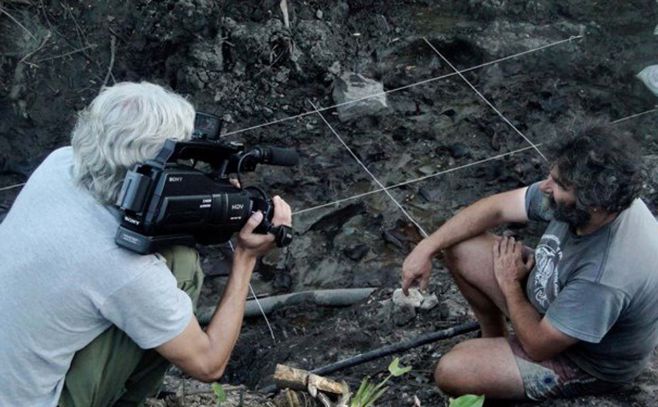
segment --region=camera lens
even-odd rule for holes
[[[212,206],[210,216],[209,223],[225,226],[231,230],[239,230],[244,224],[250,216],[252,208],[252,204],[248,194],[241,191],[233,193],[223,193],[213,194],[212,199]]]

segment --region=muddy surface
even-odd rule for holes
[[[269,384],[276,362],[310,370],[374,348],[471,320],[470,310],[437,260],[429,291],[437,296],[438,305],[422,311],[396,307],[391,300],[405,255],[422,236],[476,198],[539,180],[547,171],[546,161],[527,142],[539,144],[588,115],[613,121],[655,108],[656,98],[634,75],[647,65],[656,64],[656,3],[652,1],[609,2],[485,0],[462,1],[289,1],[286,19],[278,1],[210,1],[206,0],[110,2],[8,0],[0,4],[0,188],[22,183],[45,156],[56,147],[66,145],[76,111],[87,105],[105,83],[146,80],[162,84],[188,96],[197,109],[222,116],[227,140],[292,147],[299,151],[301,164],[297,168],[262,167],[242,179],[246,185],[258,184],[288,200],[294,210],[295,240],[288,251],[266,256],[255,275],[252,287],[259,296],[331,288],[373,287],[377,289],[365,302],[337,309],[306,304],[280,308],[268,316],[274,339],[262,317],[247,318],[224,382],[233,405],[266,405],[269,401],[257,390]],[[432,386],[431,373],[436,360],[464,336],[401,353],[402,364],[414,366],[407,377],[394,380],[379,405],[412,406],[417,398],[422,406],[444,406],[448,399]],[[348,71],[379,82],[388,93],[386,109],[345,120],[336,109],[312,110],[334,105],[337,80]],[[619,395],[546,402],[541,406],[653,406],[658,395],[658,363],[655,358],[649,370]],[[643,197],[655,214],[658,197],[657,112],[619,121],[618,130],[633,133],[643,146],[643,159],[650,174]],[[161,400],[150,400],[151,405],[215,405],[208,387],[171,371]],[[201,248],[208,275],[200,307],[214,306],[224,284],[228,249]],[[356,388],[364,376],[384,377],[390,356],[330,375]],[[382,192],[368,193],[380,188],[339,141],[338,136],[384,186],[425,178]],[[531,245],[539,238],[540,224],[510,229]],[[0,189],[0,221],[21,188]],[[511,122],[507,123],[469,87],[467,79]],[[432,47],[460,70],[475,67],[460,78]],[[543,49],[490,64],[495,60],[549,45]],[[420,227],[408,219],[391,198],[399,202]]]

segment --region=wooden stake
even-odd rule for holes
[[[309,391],[314,398],[317,394],[317,391],[339,395],[347,393],[349,389],[345,382],[339,382],[319,376],[302,369],[293,368],[282,364],[277,364],[273,378],[277,386],[281,388],[289,388],[295,390]]]

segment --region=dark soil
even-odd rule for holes
[[[286,28],[278,1],[77,1],[7,0],[0,5],[0,139],[0,221],[21,188],[1,189],[22,182],[50,151],[67,143],[76,112],[88,104],[105,83],[145,80],[165,85],[188,97],[198,109],[222,116],[228,140],[295,147],[302,158],[298,168],[263,167],[243,178],[243,183],[263,185],[271,194],[280,194],[298,211],[379,188],[348,153],[318,113],[285,120],[319,106],[333,106],[332,90],[335,78],[348,70],[378,80],[387,91],[454,72],[428,45],[425,38],[460,70],[576,36],[575,40],[469,71],[463,75],[531,142],[542,143],[585,117],[600,117],[612,121],[655,108],[656,98],[635,76],[643,67],[658,63],[654,30],[658,21],[654,0],[615,2],[489,0],[453,1],[288,1],[290,27]],[[223,383],[239,386],[228,393],[245,393],[245,405],[263,405],[265,398],[256,390],[270,383],[276,362],[312,369],[371,349],[470,320],[469,310],[440,263],[436,262],[430,289],[439,299],[438,307],[406,315],[390,303],[393,290],[399,287],[400,265],[421,234],[383,192],[294,215],[295,239],[288,253],[269,255],[260,266],[252,285],[259,295],[328,288],[377,287],[375,293],[364,303],[344,308],[327,308],[308,305],[281,308],[268,317],[276,339],[271,338],[263,317],[247,319]],[[322,112],[327,122],[384,185],[391,185],[501,155],[497,158],[389,190],[425,231],[430,232],[459,209],[482,196],[532,183],[547,174],[547,164],[533,148],[507,155],[530,144],[475,94],[460,77],[454,75],[387,94],[389,107],[385,112],[342,123],[334,109]],[[431,373],[436,360],[464,337],[417,348],[401,355],[402,364],[414,366],[411,374],[394,381],[378,406],[412,406],[416,396],[423,406],[444,406],[448,399],[432,385]],[[649,176],[643,197],[655,214],[658,200],[658,114],[654,112],[617,123],[618,130],[630,132],[640,142]],[[655,357],[649,370],[619,395],[546,402],[541,406],[654,406],[658,391],[658,362]],[[151,400],[152,405],[215,405],[206,387],[185,379],[173,370],[165,390],[176,394],[165,400]],[[208,276],[200,306],[214,306],[223,286],[226,251],[201,247]],[[384,377],[390,357],[332,374],[356,389],[363,376]],[[539,224],[511,229],[530,245],[542,233]],[[240,132],[249,127],[280,120],[275,124]]]

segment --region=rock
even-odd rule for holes
[[[271,51],[274,44],[281,40],[285,40],[287,36],[283,23],[278,19],[269,19],[265,24],[259,23],[239,23],[229,18],[224,19],[225,28],[229,33],[229,40],[234,46],[234,51],[233,55],[247,65],[258,63],[271,64]]]
[[[381,14],[377,14],[375,17],[375,22],[376,26],[380,32],[385,33],[389,33],[391,30],[390,26],[386,18],[386,17]]]
[[[418,168],[417,170],[423,175],[427,175],[434,174],[437,170],[435,166],[436,165],[432,165],[428,164]]]
[[[394,306],[392,313],[392,318],[394,323],[398,326],[402,326],[413,320],[415,318],[416,314],[415,308],[410,305],[406,304],[401,306]]]
[[[395,306],[395,307],[399,307],[409,305],[415,308],[420,307],[423,300],[423,296],[418,289],[413,288],[409,289],[409,295],[405,296],[401,288],[397,288],[394,292],[392,296],[392,300]]]
[[[307,228],[303,228],[300,224],[300,228],[296,228],[296,230],[300,230],[303,234],[306,230],[317,231],[331,231],[329,230],[337,231],[348,221],[354,217],[365,212],[365,205],[361,202],[357,202],[338,209],[331,208],[325,212],[321,213],[321,217],[315,218]]]
[[[418,289],[413,288],[409,290],[409,295],[405,296],[401,289],[396,289],[393,294],[392,299],[393,305],[392,318],[394,323],[399,326],[404,325],[414,319],[416,315],[416,308],[429,309],[435,306],[438,301],[435,295],[424,296]],[[427,302],[425,306],[422,305]]]
[[[454,300],[452,299],[448,299],[440,303],[440,314],[442,319],[447,320],[453,320],[466,315],[467,311],[466,308]]]
[[[304,276],[302,282],[306,287],[313,287],[322,288],[337,287],[345,284],[347,278],[352,279],[350,275],[352,268],[349,266],[338,260],[330,258],[326,258],[315,264],[313,269]]]
[[[636,75],[654,95],[658,96],[658,65],[652,65],[646,67],[640,72]]]
[[[365,244],[358,244],[356,245],[350,246],[344,249],[343,252],[347,257],[354,261],[358,261],[365,257],[369,250],[369,246]]]
[[[418,289],[414,288],[409,289],[409,295],[405,296],[401,289],[399,288],[393,292],[392,300],[395,307],[403,307],[410,306],[414,308],[419,308],[424,310],[428,310],[433,308],[439,304],[438,297],[434,294],[423,294]]]
[[[272,288],[277,292],[289,292],[291,289],[293,284],[292,277],[290,274],[290,270],[286,268],[276,268],[275,271],[274,278],[272,282]]]
[[[388,105],[386,94],[384,94],[383,84],[374,80],[367,78],[360,74],[350,72],[346,72],[334,82],[333,99],[336,104],[340,104],[348,102],[354,102],[337,107],[339,118],[343,123],[363,116],[376,115],[387,109]]]
[[[297,73],[308,76],[314,76],[326,73],[326,68],[338,60],[343,60],[344,48],[340,46],[338,40],[325,20],[325,17],[321,20],[302,20],[298,22],[295,28],[295,50],[299,53],[294,57],[302,71]]]
[[[429,188],[424,186],[419,189],[419,195],[423,197],[426,201],[431,202],[439,202],[441,195],[441,191],[437,188]]]
[[[385,242],[389,243],[402,250],[406,250],[407,248],[407,244],[392,230],[383,230],[382,233],[382,237]]]
[[[190,46],[190,56],[194,62],[195,66],[213,71],[222,71],[224,67],[222,49],[223,40],[221,35],[218,35],[214,40],[208,41],[197,41]]]
[[[561,26],[562,30],[555,30],[555,25],[536,25],[531,23],[508,21],[505,19],[497,19],[475,35],[468,41],[468,45],[474,48],[470,51],[474,53],[481,52],[485,52],[490,55],[495,56],[501,56],[513,54],[520,51],[536,48],[563,39],[563,30],[574,33],[580,32],[584,30],[585,26],[581,24],[575,24],[566,22]],[[556,51],[564,53],[560,55],[566,60],[574,57],[561,50]]]
[[[281,264],[282,257],[286,257],[282,255],[283,249],[279,248],[275,248],[264,255],[261,259],[262,264],[274,268],[280,266]]]
[[[377,308],[375,313],[372,318],[373,318],[373,323],[379,326],[383,326],[390,325],[391,319],[392,321],[393,304],[391,299],[385,299],[387,300],[380,301]]]
[[[339,75],[342,69],[341,65],[339,61],[334,61],[327,69],[327,70],[329,73],[334,75],[337,76]]]
[[[424,310],[428,310],[432,309],[438,305],[439,303],[438,297],[434,294],[425,294],[427,295],[423,295],[423,300],[420,306],[420,308]]]
[[[467,156],[470,156],[470,152],[468,148],[465,144],[461,143],[455,143],[448,146],[448,150],[450,154],[453,158],[459,158]]]
[[[325,17],[326,20],[342,22],[346,21],[346,20],[349,15],[350,11],[350,7],[348,1],[344,1],[331,1],[331,7],[327,10],[327,14]]]
[[[396,99],[392,99],[391,104],[391,108],[397,112],[403,115],[413,115],[417,113],[417,105],[415,101],[409,98],[398,98]]]
[[[491,148],[495,151],[499,151],[501,147],[501,143],[502,143],[501,139],[504,139],[504,135],[502,132],[496,131],[492,136],[490,140],[490,144]]]
[[[289,69],[285,67],[280,67],[277,72],[274,78],[274,80],[280,83],[284,83],[288,81],[290,73],[290,69]]]

